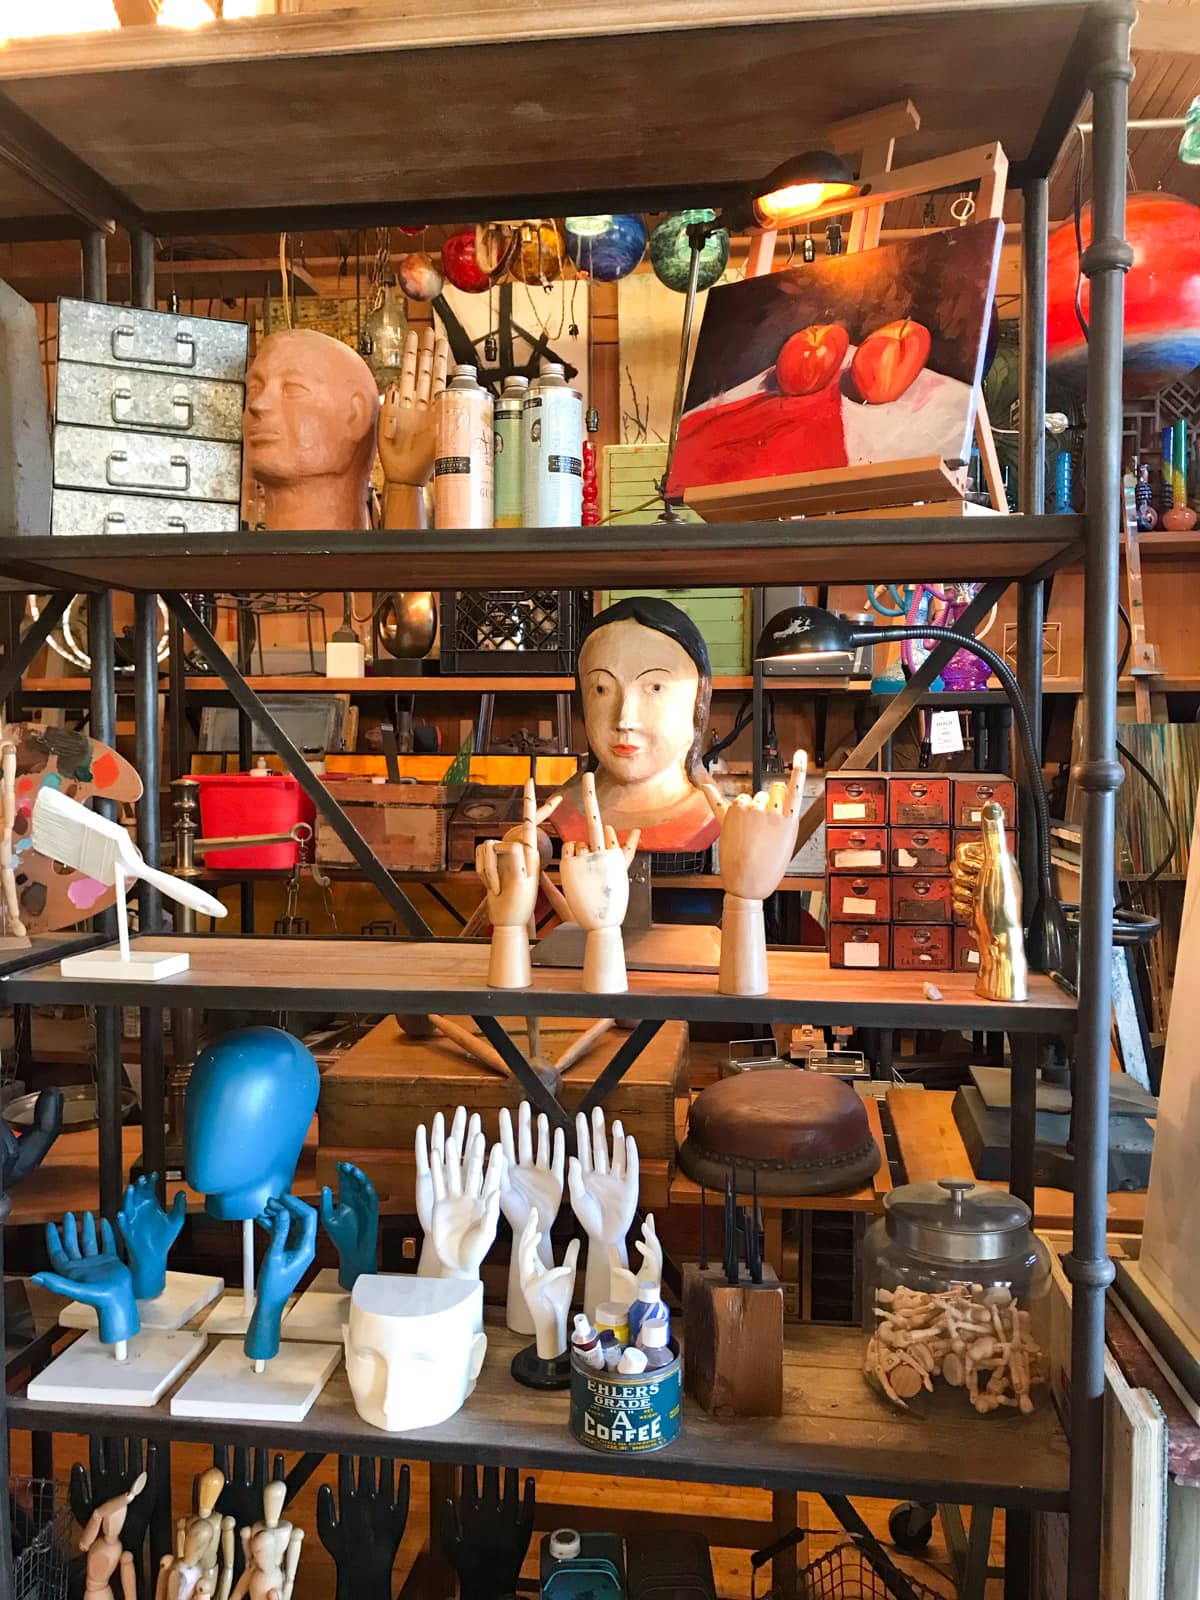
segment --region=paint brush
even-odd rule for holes
[[[124,828],[119,824],[92,811],[56,789],[42,785],[32,811],[31,845],[39,853],[117,889],[121,912],[120,931],[122,956],[128,960],[128,932],[124,893],[126,881],[139,880],[158,888],[164,895],[204,915],[223,918],[227,909],[221,902],[192,883],[180,880],[147,864]]]

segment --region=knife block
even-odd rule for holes
[[[780,1416],[783,1408],[783,1290],[773,1269],[764,1265],[764,1283],[728,1285],[722,1267],[701,1268],[688,1263],[683,1270],[684,1348],[684,1388],[705,1411],[720,1417]]]

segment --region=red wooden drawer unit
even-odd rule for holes
[[[892,884],[890,879],[868,876],[835,874],[829,878],[829,915],[832,922],[889,922],[891,915],[891,898]]]
[[[842,771],[827,778],[825,786],[826,804],[826,821],[830,824],[847,824],[854,823],[884,825],[888,820],[888,780],[882,775]]]
[[[1006,827],[1015,827],[1016,811],[1015,783],[1011,778],[988,774],[954,775],[953,782],[952,826],[956,828],[978,828],[981,821],[983,806],[990,801],[997,801],[1003,809]]]
[[[893,965],[896,970],[915,970],[948,971],[952,966],[952,931],[949,926],[914,925],[896,925],[893,930]]]
[[[833,923],[830,927],[830,966],[836,968],[884,969],[891,967],[891,930],[887,925],[870,924]]]
[[[889,780],[889,821],[893,827],[934,826],[949,826],[951,807],[951,783],[949,777],[912,776],[893,774]]]
[[[950,828],[892,826],[890,833],[889,862],[894,873],[909,875],[913,874],[948,873],[952,857],[952,841]]]
[[[893,879],[893,920],[896,924],[909,923],[950,923],[952,919],[951,879],[947,876],[918,877],[914,876]]]
[[[827,826],[826,835],[828,865],[831,872],[878,875],[885,875],[888,871],[888,831],[886,827],[849,827]]]

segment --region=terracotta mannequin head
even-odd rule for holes
[[[367,363],[354,351],[334,338],[310,329],[293,329],[270,334],[262,343],[247,375],[244,435],[248,472],[263,487],[265,502],[264,525],[271,530],[358,530],[368,527],[368,486],[375,455],[379,412],[378,390]]]
[[[584,632],[577,668],[589,746],[597,763],[596,786],[602,816],[620,832],[642,827],[641,849],[695,849],[710,841],[715,832],[693,777],[701,753],[711,697],[712,681],[706,643],[693,621],[675,605],[655,597],[634,597],[617,602],[595,617]],[[572,785],[554,822],[563,838],[574,838],[571,799]]]

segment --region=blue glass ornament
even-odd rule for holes
[[[579,272],[598,282],[614,282],[632,273],[641,261],[647,247],[647,233],[641,217],[635,214],[604,214],[592,216],[567,216],[565,226],[568,256]]]

